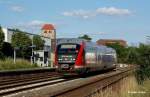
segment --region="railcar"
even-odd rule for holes
[[[98,45],[95,43],[87,41],[82,39],[70,38],[60,38],[62,39],[57,39],[57,44],[55,54],[55,64],[57,71],[65,73],[69,73],[84,74],[84,73],[107,69],[111,69],[115,68],[115,65],[117,60],[116,55],[116,51],[113,49],[102,45]]]

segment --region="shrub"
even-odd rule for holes
[[[35,64],[31,64],[29,61],[22,59],[17,59],[15,64],[14,65],[13,59],[9,58],[4,59],[6,60],[0,60],[0,70],[6,70],[17,69],[21,69],[34,68],[39,67]]]

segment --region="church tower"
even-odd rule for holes
[[[47,37],[51,39],[56,39],[56,34],[54,26],[51,24],[44,24],[42,28],[42,36]]]
[[[41,32],[42,36],[52,39],[51,40],[51,55],[50,53],[51,58],[50,59],[51,63],[51,67],[54,67],[55,55],[56,39],[56,30],[54,26],[55,25],[49,24],[44,24],[41,30],[42,30],[42,34]]]

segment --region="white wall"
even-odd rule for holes
[[[2,29],[4,33],[4,38],[5,36],[4,41],[5,42],[11,43],[12,35],[13,35],[13,31],[11,31],[6,28],[2,28]]]
[[[4,41],[5,42],[9,41],[7,39],[7,28],[2,28],[2,29],[4,33],[4,38],[5,36]]]

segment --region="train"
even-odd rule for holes
[[[104,70],[111,69],[115,69],[116,67],[117,58],[116,55],[117,55],[115,50],[112,48],[102,45],[97,45],[96,43],[88,41],[83,39],[73,38],[60,38],[56,40],[55,60],[55,66],[57,71],[63,73],[70,73],[79,74],[83,74],[91,72]]]

